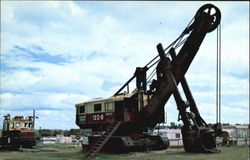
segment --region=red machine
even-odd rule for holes
[[[24,117],[22,116],[15,116],[12,120],[9,114],[3,117],[5,117],[5,118],[3,122],[3,128],[1,141],[2,143],[2,147],[5,148],[10,148],[17,149],[21,147],[27,148],[31,148],[36,145],[36,140],[34,126],[34,120],[33,116]]]
[[[93,131],[97,131],[100,135],[93,135],[84,138],[83,146],[87,156],[94,156],[100,151],[123,151],[153,149],[166,149],[169,144],[168,139],[164,139],[159,136],[154,136],[147,134],[148,129],[154,127],[159,123],[164,122],[164,107],[172,94],[179,110],[179,120],[183,121],[182,133],[184,148],[186,152],[219,152],[216,147],[215,138],[221,131],[220,123],[212,128],[208,126],[201,116],[199,112],[186,80],[185,75],[201,44],[207,33],[212,32],[220,24],[221,16],[220,10],[215,6],[211,4],[206,4],[199,9],[191,22],[173,43],[164,49],[161,43],[157,45],[158,55],[144,67],[137,67],[134,74],[112,97],[105,99],[96,99],[76,105],[77,112],[76,117],[76,124],[82,129],[90,128]],[[129,84],[135,79],[136,81],[136,89],[129,93]],[[184,101],[177,87],[180,83],[187,101]],[[157,66],[148,77],[147,72],[151,70],[153,66]],[[178,54],[176,52],[178,47],[180,47]],[[123,92],[126,87],[127,91]]]

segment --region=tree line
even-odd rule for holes
[[[37,137],[42,137],[55,136],[59,134],[60,135],[68,136],[73,135],[77,136],[75,137],[79,137],[85,135],[86,135],[86,131],[85,131],[78,129],[62,130],[58,129],[60,130],[48,129],[39,129],[41,130],[37,130],[36,133]]]

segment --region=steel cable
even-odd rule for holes
[[[221,25],[219,25],[217,29],[217,54],[216,71],[216,122],[219,123],[221,122]]]

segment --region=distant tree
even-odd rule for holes
[[[212,123],[208,123],[208,125],[207,123],[208,127],[212,127],[216,124]]]
[[[170,124],[169,128],[172,129],[177,129],[178,127],[176,123],[174,122],[170,122]]]
[[[79,134],[79,136],[84,136],[89,135],[93,132],[89,129],[80,129]]]
[[[64,132],[64,136],[70,136],[70,131],[69,130],[65,130]]]
[[[163,125],[158,125],[153,129],[164,129],[168,126]]]
[[[61,130],[54,130],[53,132],[53,136],[55,136],[59,134],[63,134],[63,131]]]
[[[52,136],[53,132],[51,130],[47,129],[43,129],[39,131],[39,132],[41,136],[41,137],[48,136]]]
[[[227,123],[222,123],[222,126],[231,126],[231,124]]]
[[[178,124],[177,128],[178,127],[180,129],[181,129],[182,125],[183,124]]]
[[[80,129],[70,129],[69,133],[70,135],[74,135],[78,136],[80,131]]]

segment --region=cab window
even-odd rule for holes
[[[79,109],[80,111],[80,113],[85,113],[85,105],[79,107],[81,108]]]
[[[94,112],[102,111],[101,110],[101,104],[94,104]]]
[[[21,126],[20,122],[16,122],[16,126],[17,128],[21,127]]]
[[[28,128],[26,127],[28,127],[28,123],[24,123],[24,127]]]
[[[105,105],[105,111],[113,111],[113,102],[106,102]]]
[[[29,123],[29,128],[32,128],[33,126],[33,124],[31,123]]]
[[[176,133],[176,138],[180,138],[180,133]]]
[[[14,128],[14,123],[10,123],[10,128]]]

